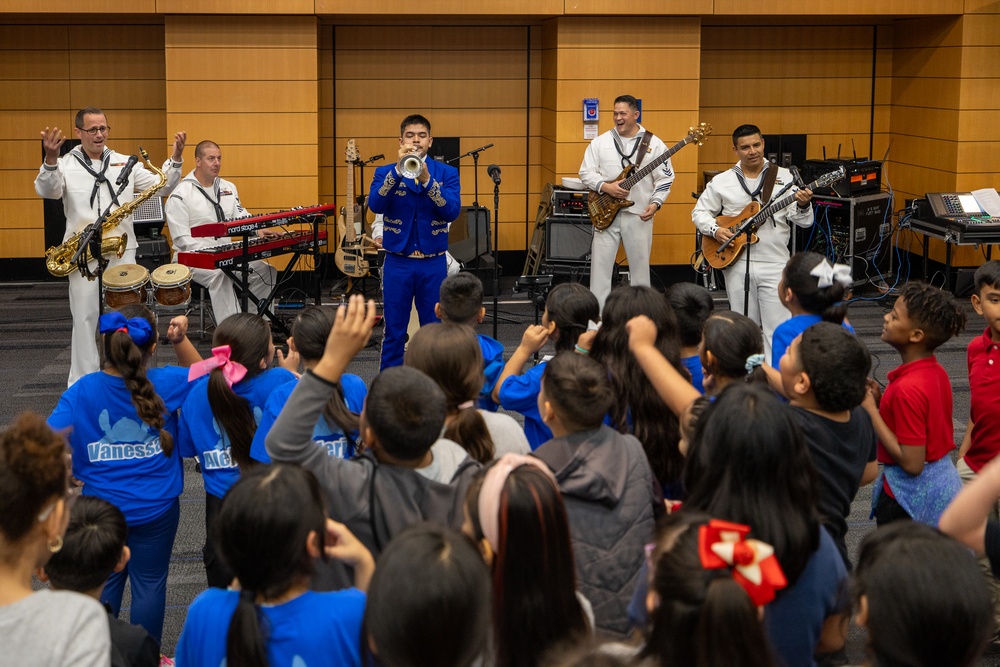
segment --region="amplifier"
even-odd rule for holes
[[[565,189],[554,188],[552,202],[554,215],[580,217],[590,217],[587,208],[588,192]]]
[[[548,262],[552,260],[585,264],[589,263],[594,229],[589,219],[578,216],[564,216],[552,215],[546,221],[545,257]]]
[[[796,250],[814,250],[835,262],[850,265],[855,288],[881,276],[885,277],[892,271],[892,245],[890,236],[891,198],[887,192],[874,195],[850,198],[818,196],[813,198],[815,217],[814,227],[808,229],[796,228]]]
[[[854,197],[877,194],[881,191],[882,161],[864,160],[860,161],[831,159],[829,160],[806,160],[802,170],[803,180],[808,183],[813,181],[823,174],[834,171],[843,165],[846,172],[846,178],[826,188],[820,188],[813,194],[841,197]]]

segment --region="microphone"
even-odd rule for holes
[[[488,174],[496,185],[499,186],[501,183],[501,169],[495,164],[491,164],[488,168]]]
[[[796,186],[801,189],[807,189],[805,184],[798,169],[795,165],[790,165],[789,170],[793,178],[793,180]]]
[[[133,155],[128,158],[128,160],[116,180],[116,185],[121,186],[128,178],[133,168],[138,161],[137,155]]]

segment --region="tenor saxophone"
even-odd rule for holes
[[[167,178],[162,171],[149,162],[149,156],[143,148],[139,146],[139,151],[148,168],[159,176],[157,183],[140,193],[137,197],[116,209],[106,217],[101,226],[102,236],[102,255],[116,254],[119,258],[123,256],[127,245],[127,234],[111,237],[103,236],[116,227],[144,202],[165,186]],[[77,233],[59,245],[46,249],[46,267],[51,274],[58,277],[66,277],[77,268],[92,281],[96,276],[82,269],[94,259],[88,247],[76,263],[71,261],[78,249],[81,240],[87,229]]]

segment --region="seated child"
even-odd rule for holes
[[[699,351],[702,340],[702,332],[706,320],[714,308],[714,302],[708,290],[700,285],[688,282],[679,282],[667,289],[666,296],[676,315],[682,345],[681,362],[691,375],[691,383],[699,392],[704,393],[704,372]]]
[[[53,555],[38,574],[40,580],[49,582],[53,589],[81,593],[98,600],[109,576],[124,569],[131,554],[126,544],[127,527],[124,514],[112,504],[95,496],[79,496],[73,501],[62,549]],[[160,663],[159,645],[142,626],[130,624],[112,615],[109,605],[105,604],[108,614],[111,642],[111,667],[157,667]]]
[[[916,522],[904,521],[877,528],[862,541],[854,577],[855,623],[867,630],[868,644],[867,651],[872,665],[906,665],[914,667],[971,667],[977,663],[993,631],[992,602],[975,561],[964,547],[929,527]]]
[[[541,417],[552,430],[554,437],[534,452],[554,473],[568,513],[581,593],[592,603],[597,629],[623,636],[628,630],[627,605],[638,584],[644,559],[644,547],[652,537],[654,529],[654,509],[660,514],[663,507],[656,494],[654,477],[641,443],[632,435],[620,433],[602,423],[612,399],[606,372],[599,363],[583,355],[570,353],[559,355],[547,363],[538,400]]]
[[[965,315],[948,294],[941,290],[920,282],[909,282],[904,286],[891,311],[885,315],[881,339],[900,352],[902,364],[888,374],[889,383],[879,405],[871,393],[864,403],[879,436],[878,461],[887,465],[873,492],[873,515],[879,525],[900,519],[910,518],[936,526],[942,512],[960,490],[961,482],[949,453],[954,448],[953,397],[947,373],[934,356],[934,350],[964,329]]]
[[[484,290],[481,280],[472,273],[461,272],[454,275],[449,275],[441,284],[438,302],[435,306],[435,313],[442,322],[468,326],[474,329],[482,321],[485,314],[483,303]],[[484,362],[483,370],[484,382],[478,400],[478,408],[496,412],[499,407],[492,397],[493,390],[504,367],[504,348],[502,344],[485,334],[476,334]]]
[[[450,462],[437,460],[431,449],[442,431],[446,414],[445,395],[433,380],[416,369],[403,366],[387,369],[373,380],[361,416],[361,431],[366,450],[352,461],[332,457],[312,443],[312,428],[352,358],[368,342],[375,319],[374,301],[365,306],[363,298],[355,295],[347,305],[340,306],[322,358],[303,375],[265,440],[271,461],[295,463],[313,472],[319,480],[332,519],[343,522],[376,556],[392,537],[413,523],[428,520],[460,529],[462,522],[462,504],[469,485],[482,466],[467,456],[450,470],[443,470]],[[433,481],[447,477],[449,483]]]
[[[868,484],[877,477],[876,440],[871,418],[860,405],[866,394],[866,380],[871,367],[871,357],[863,342],[840,325],[823,322],[811,326],[793,340],[780,360],[780,378],[783,394],[790,400],[793,417],[801,430],[819,478],[818,508],[824,519],[824,524],[836,544],[847,567],[851,568],[846,545],[847,521],[853,500],[860,485]]]

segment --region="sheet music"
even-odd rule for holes
[[[1000,217],[1000,194],[995,188],[985,188],[976,190],[971,193],[976,199],[985,211],[992,217]]]

